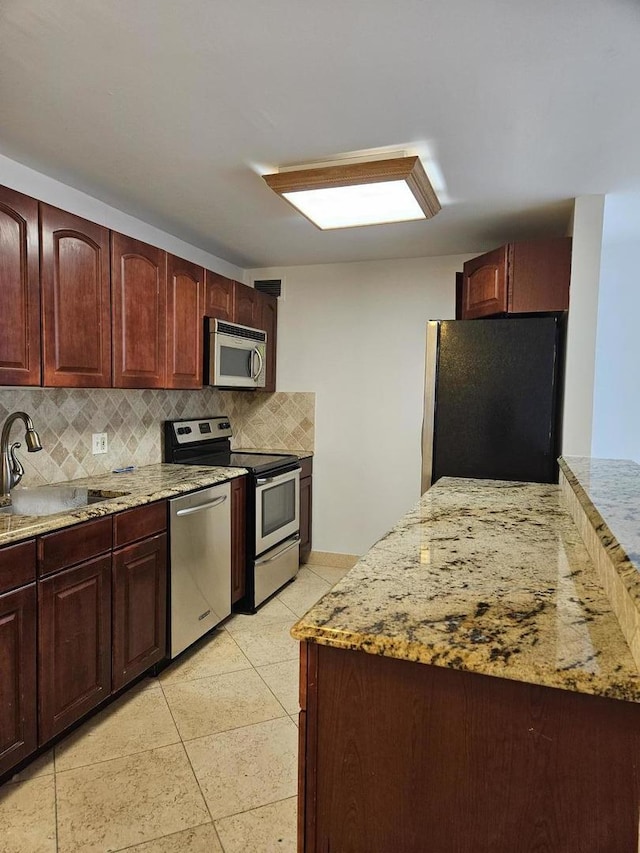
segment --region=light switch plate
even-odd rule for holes
[[[94,433],[92,436],[92,454],[95,455],[107,453],[108,447],[107,433]]]

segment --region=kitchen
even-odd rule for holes
[[[354,555],[362,553],[404,514],[419,494],[424,320],[454,315],[453,279],[465,259],[503,242],[490,234],[476,235],[462,246],[447,244],[433,256],[426,228],[439,228],[437,218],[418,235],[424,248],[413,257],[397,258],[398,248],[385,245],[346,258],[343,239],[375,242],[379,237],[332,235],[333,256],[322,249],[302,260],[291,253],[286,265],[264,252],[262,262],[236,264],[202,259],[193,250],[188,257],[222,274],[246,281],[283,276],[286,297],[279,307],[279,393],[315,393],[314,484],[314,550]],[[633,320],[633,268],[628,260],[626,277],[612,267],[622,236],[632,245],[638,239],[628,232],[631,213],[626,216],[624,233],[613,217],[622,200],[585,195],[576,201],[573,226],[574,251],[572,305],[579,326],[569,344],[568,371],[574,370],[575,382],[568,382],[570,393],[582,396],[566,400],[565,429],[573,440],[567,452],[590,455],[592,425],[599,456],[637,457],[631,433],[638,393],[616,393],[617,424],[608,423],[614,374],[633,382],[613,341],[620,340],[620,324],[609,332],[609,344],[599,321],[607,300],[630,300],[616,311],[624,330]],[[73,189],[73,179],[56,184],[45,167],[36,173],[21,164],[29,159],[36,165],[36,154],[18,156],[27,149],[9,141],[3,150],[14,160],[4,161],[2,183],[125,233],[125,215]],[[53,403],[51,414],[114,399],[119,405],[105,404],[120,412],[130,430],[109,467],[159,460],[146,436],[136,443],[151,455],[133,460],[126,444],[136,431],[130,419],[145,406],[159,422],[162,392],[110,391],[24,391]],[[634,189],[632,179],[574,183],[575,190],[559,194],[570,199],[578,193],[608,192],[612,188]],[[308,224],[284,212],[273,213],[286,221],[291,243],[298,246]],[[50,472],[59,480],[82,475],[71,458]],[[364,143],[365,117],[361,108],[363,145],[393,142],[397,136],[371,132]],[[95,424],[95,432],[108,431],[112,452],[118,451],[118,433],[107,420]],[[149,224],[127,222],[133,236],[153,243]],[[609,250],[608,279],[599,277],[600,248]],[[2,391],[7,411],[23,408],[34,414],[29,399],[18,405]],[[69,430],[70,450],[94,431],[92,426],[76,436]],[[358,146],[326,139],[323,143],[328,152]],[[509,227],[509,237],[527,234],[536,223]],[[175,417],[204,414],[198,398],[193,409],[176,411]],[[631,335],[624,349],[629,364],[637,343]],[[185,250],[165,237],[164,247],[181,256]],[[562,229],[568,227],[569,208],[561,208]],[[166,397],[182,407],[178,392],[166,392]],[[623,168],[624,157],[612,154],[608,160]],[[559,186],[562,178],[555,172],[547,181]],[[591,414],[596,371],[596,415]],[[358,511],[345,512],[334,496]],[[206,413],[235,414],[217,406]],[[27,469],[32,477],[38,472],[35,464]],[[307,140],[308,152],[318,150]],[[391,119],[401,127],[399,114]],[[180,190],[172,183],[174,199]],[[380,453],[391,445],[394,453]]]

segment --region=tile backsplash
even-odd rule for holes
[[[229,415],[234,431],[234,446],[314,451],[315,392],[279,392],[273,393],[221,391],[207,388],[196,391],[26,388],[0,387],[0,427],[10,412],[21,410],[31,415],[42,442],[43,450],[35,454],[28,453],[24,444],[24,429],[21,422],[14,424],[10,438],[23,444],[17,454],[25,468],[23,486],[59,482],[101,473],[129,465],[141,466],[162,461],[162,422],[168,419],[224,415]],[[94,456],[91,451],[92,433],[108,433],[108,453]]]

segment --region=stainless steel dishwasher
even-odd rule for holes
[[[170,500],[171,608],[171,659],[176,656],[231,613],[231,542],[230,483],[223,484],[195,492]]]

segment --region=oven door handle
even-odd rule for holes
[[[274,482],[280,481],[284,483],[288,479],[290,480],[295,478],[295,474],[299,472],[302,468],[298,467],[290,471],[286,472],[283,474],[277,474],[273,476],[264,478],[256,478],[256,484],[258,487],[270,484]],[[292,473],[294,477],[290,477]]]
[[[218,506],[227,500],[227,495],[219,497],[212,501],[206,503],[183,509],[176,511],[176,517],[183,517]]]
[[[276,554],[266,559],[262,559],[258,561],[256,561],[255,565],[256,567],[268,564],[280,558],[280,557],[299,544],[300,540],[300,534],[296,534],[291,543],[281,550]]]

